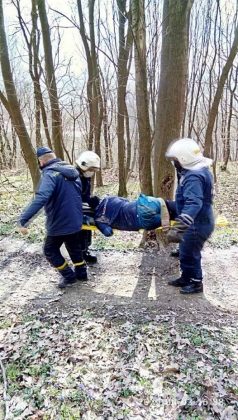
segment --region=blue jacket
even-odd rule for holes
[[[131,202],[127,200],[120,197],[114,196],[108,196],[102,200],[98,206],[95,211],[95,224],[101,231],[106,237],[112,235],[112,228],[129,231],[136,231],[140,229],[139,222],[137,214],[137,202],[133,201]]]
[[[91,196],[91,178],[88,178],[84,177],[82,173],[78,170],[81,181],[82,187],[82,199],[83,203],[87,203],[92,209],[94,209],[99,205],[100,201],[99,197],[95,196]]]
[[[58,159],[54,159],[42,168],[42,175],[40,183],[34,199],[31,203],[20,216],[20,222],[21,226],[26,226],[30,221],[39,211],[43,207],[45,208],[46,218],[46,224],[47,234],[51,236],[57,236],[70,234],[81,230],[82,222],[82,213],[81,184],[78,172],[74,167]]]
[[[80,181],[81,179],[82,191],[82,201],[87,203],[90,204],[91,185],[91,178],[88,178],[84,177],[79,171]]]
[[[214,224],[214,219],[212,207],[213,195],[213,178],[209,168],[201,168],[203,169],[193,171],[184,169],[181,173],[181,175],[176,193],[176,208],[178,216],[185,215],[185,220],[188,215],[188,220],[197,225],[206,224],[204,225]]]

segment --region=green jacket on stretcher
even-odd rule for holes
[[[101,200],[98,205],[94,210],[94,220],[96,227],[106,236],[111,236],[113,233],[113,229],[129,231],[137,231],[141,229],[152,230],[162,226],[169,226],[170,214],[164,199],[144,195],[143,193],[137,199],[132,201],[116,196],[107,196]],[[89,220],[86,215],[88,211],[85,211],[84,222],[82,223],[87,223]]]

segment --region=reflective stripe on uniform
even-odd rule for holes
[[[56,267],[54,267],[58,270],[63,270],[67,265],[68,267],[68,263],[65,261],[63,265]]]
[[[76,267],[77,266],[81,266],[85,264],[85,261],[81,261],[83,262],[74,263],[73,265]]]

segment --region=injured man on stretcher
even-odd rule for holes
[[[169,227],[169,223],[176,215],[176,211],[174,206],[174,202],[166,201],[166,202],[161,198],[152,197],[140,194],[138,198],[132,201],[116,196],[107,196],[99,201],[99,204],[93,209],[83,204],[83,212],[84,214],[83,225],[94,225],[106,236],[111,236],[113,233],[113,229],[128,231],[139,231],[140,229],[153,230],[159,227]]]

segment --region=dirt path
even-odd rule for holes
[[[178,264],[176,260],[163,253],[159,254],[156,250],[126,252],[112,251],[98,253],[99,261],[97,265],[89,268],[89,275],[90,281],[86,284],[77,284],[63,292],[57,289],[58,275],[48,264],[43,257],[40,245],[32,245],[20,240],[5,238],[0,241],[0,266],[1,270],[0,285],[0,292],[1,316],[19,312],[25,312],[28,307],[42,307],[46,311],[67,308],[75,308],[82,307],[95,312],[106,314],[111,317],[127,314],[133,318],[154,318],[159,314],[164,316],[171,311],[175,313],[183,320],[199,319],[218,317],[222,316],[222,312],[234,314],[238,313],[238,270],[236,262],[237,246],[226,250],[212,249],[207,248],[204,252],[204,264],[206,268],[205,289],[204,295],[198,295],[186,297],[179,294],[179,290],[167,286],[167,279],[178,273]]]

